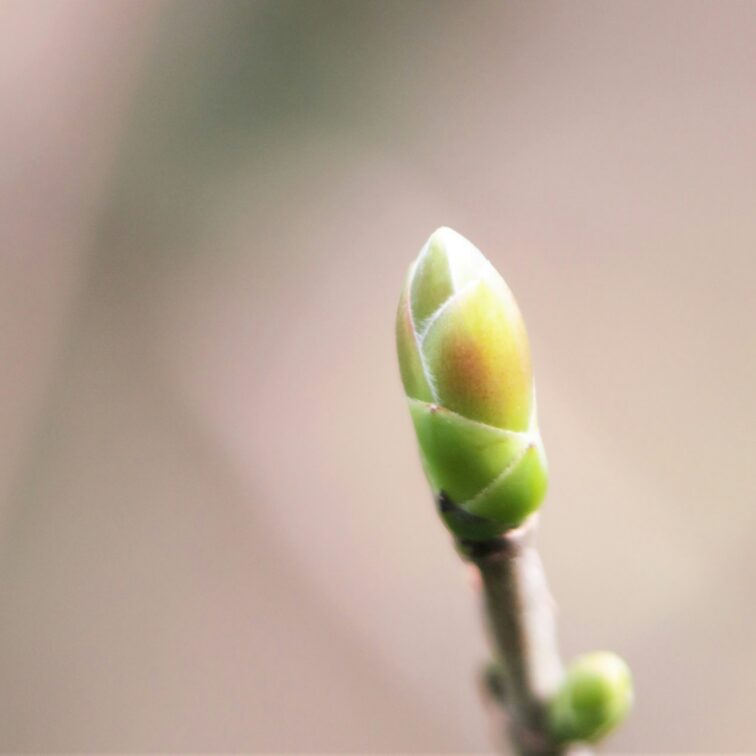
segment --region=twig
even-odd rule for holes
[[[538,516],[533,516],[521,526],[491,540],[480,542],[459,540],[458,545],[463,555],[475,565],[480,572],[488,623],[503,678],[500,689],[494,697],[506,710],[509,734],[515,748],[521,756],[560,756],[567,753],[584,755],[592,753],[590,749],[564,746],[553,741],[548,734],[546,716],[547,702],[556,691],[562,679],[563,671],[557,645],[553,600],[549,592],[540,558],[532,543]]]

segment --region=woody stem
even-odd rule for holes
[[[547,705],[562,680],[563,668],[558,652],[553,605],[540,558],[532,542],[537,522],[535,515],[521,526],[487,541],[458,541],[460,551],[479,571],[482,583],[485,611],[497,661],[503,676],[498,702],[505,708],[509,736],[516,751],[521,756],[553,756],[567,753],[567,748],[550,739],[547,727]],[[582,755],[590,752],[580,749]],[[578,753],[573,748],[569,754]]]

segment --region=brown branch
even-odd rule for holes
[[[545,756],[591,754],[590,749],[563,746],[550,739],[547,728],[547,704],[562,680],[563,670],[558,651],[553,601],[549,592],[540,558],[532,543],[537,521],[535,515],[523,525],[485,542],[459,541],[458,546],[463,555],[475,565],[480,573],[486,614],[497,661],[504,676],[496,695],[490,697],[505,709],[508,733],[517,753],[523,756]]]

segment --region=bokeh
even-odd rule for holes
[[[756,752],[756,552],[756,443],[756,4],[749,2],[300,2],[3,0],[0,20],[0,751],[486,752],[493,747],[475,679],[487,649],[476,594],[436,514],[420,466],[394,357],[393,314],[406,267],[434,227],[450,224],[477,244],[509,280],[528,322],[552,483],[538,539],[558,607],[563,653],[609,647],[627,658],[635,675],[637,706],[607,752]]]

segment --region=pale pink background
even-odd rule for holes
[[[491,748],[473,677],[486,649],[473,592],[432,507],[400,388],[393,349],[393,313],[405,268],[435,226],[452,225],[479,245],[508,279],[526,315],[533,347],[543,432],[553,475],[539,542],[558,604],[564,654],[609,647],[627,657],[636,676],[637,708],[630,721],[607,745],[608,752],[756,751],[756,554],[756,398],[756,4],[747,2],[149,2],[145,0],[4,0],[0,13],[0,751],[485,751]]]

